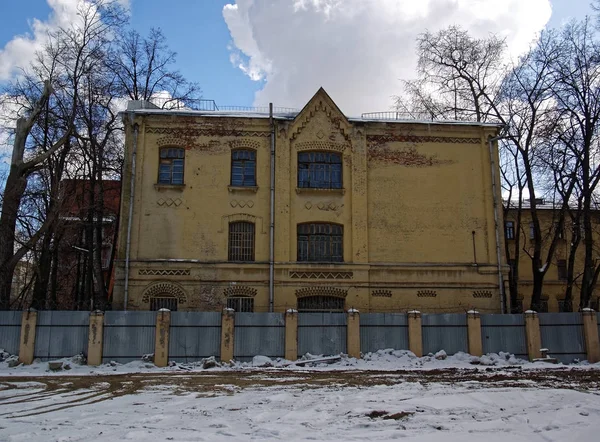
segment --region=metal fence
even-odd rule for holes
[[[444,349],[449,356],[461,351],[468,352],[467,323],[466,314],[422,314],[422,327],[423,349],[424,354],[434,353]]]
[[[43,361],[62,358],[71,357],[80,354],[87,354],[89,321],[89,312],[81,311],[38,311],[34,353],[34,357]]]
[[[109,311],[105,313],[104,324],[103,362],[115,361],[121,363],[130,362],[136,360],[140,360],[143,355],[154,353],[155,345],[155,334],[156,312],[138,311]]]
[[[548,349],[548,355],[555,358],[564,363],[571,363],[576,359],[585,361],[586,357],[585,340],[584,342],[582,316],[578,313],[547,313],[539,315],[541,340],[542,346]]]
[[[383,349],[394,349],[396,350],[409,348],[407,315],[399,313],[369,313],[360,315],[360,343],[362,353],[373,352]]]
[[[298,356],[302,356],[308,353],[315,355],[335,355],[341,353],[346,353],[347,349],[346,338],[346,313],[298,313]]]
[[[519,358],[528,359],[524,316],[521,314],[487,314],[481,315],[482,335],[482,345],[484,354],[491,353],[507,352],[513,354]]]
[[[257,355],[267,356],[271,358],[285,357],[285,322],[284,315],[280,313],[236,313],[235,318],[234,341],[234,359],[240,361],[248,361]]]
[[[0,311],[0,348],[11,354],[19,354],[19,348],[21,325],[22,311]]]
[[[169,339],[169,359],[180,362],[190,362],[195,361],[212,356],[219,357],[220,353],[221,325],[221,314],[218,312],[172,312]]]

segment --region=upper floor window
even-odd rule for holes
[[[321,223],[308,223],[297,225],[298,261],[335,262],[343,262],[343,229],[342,225]]]
[[[505,224],[505,236],[507,240],[514,240],[515,238],[515,232],[514,221],[506,221]]]
[[[256,152],[252,150],[232,150],[231,175],[231,186],[249,187],[256,186]]]
[[[557,267],[558,279],[561,280],[567,280],[567,273],[568,275],[567,268],[567,261],[564,259],[558,259],[557,262]]]
[[[535,227],[533,222],[530,222],[529,224],[529,228],[530,232],[529,233],[530,239],[534,239],[535,237]]]
[[[342,159],[341,154],[333,152],[300,152],[298,155],[298,188],[342,189]]]
[[[229,234],[228,257],[228,261],[242,261],[240,262],[254,261],[255,224],[248,222],[231,222],[229,225]]]
[[[159,176],[158,184],[166,184],[183,185],[185,151],[181,148],[161,148],[160,151]]]

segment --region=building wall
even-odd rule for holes
[[[296,307],[298,297],[322,294],[345,298],[345,308],[353,307],[363,311],[403,311],[416,308],[426,312],[455,312],[475,308],[483,312],[500,312],[490,157],[487,140],[497,129],[491,126],[349,121],[321,89],[294,120],[282,118],[275,121],[276,158],[275,225],[275,312]],[[268,118],[195,115],[160,112],[134,112],[134,121],[138,128],[131,243],[128,309],[148,309],[151,296],[166,292],[180,299],[179,310],[221,309],[228,295],[254,297],[254,311],[269,311],[268,289],[270,176],[270,127]],[[327,222],[342,225],[344,262],[323,264],[297,262],[297,224],[307,222]],[[297,184],[297,152],[314,150],[340,152],[343,159],[343,189],[298,189]],[[124,281],[131,170],[134,136],[132,123],[127,119],[126,155],[114,304],[115,309],[124,307]],[[228,222],[241,220],[255,222],[255,263],[227,263]],[[157,185],[159,149],[165,146],[185,147],[185,186]],[[251,189],[230,187],[231,150],[238,148],[255,149],[257,160],[257,187]]]

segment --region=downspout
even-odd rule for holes
[[[127,310],[129,291],[129,280],[130,260],[131,238],[132,221],[135,190],[136,152],[137,154],[138,134],[139,127],[138,124],[133,124],[133,144],[132,157],[131,174],[130,191],[129,206],[127,230],[126,246],[125,267],[124,299],[124,310]],[[133,114],[129,113],[130,121],[133,122]]]
[[[274,227],[275,205],[275,125],[273,115],[273,103],[269,103],[270,138],[270,219],[269,242],[269,312],[274,312]]]
[[[498,204],[496,178],[496,167],[494,157],[493,143],[504,137],[499,136],[497,137],[491,137],[488,139],[490,159],[492,184],[493,201],[495,232],[496,246],[497,262],[498,282],[500,294],[500,301],[501,313],[506,313],[505,303],[504,282],[502,273],[501,252],[500,232]]]

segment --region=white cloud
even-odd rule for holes
[[[484,37],[492,33],[506,37],[510,53],[515,55],[524,51],[551,16],[550,0],[265,0],[236,0],[223,8],[223,15],[233,38],[231,61],[253,80],[264,81],[264,87],[256,93],[255,104],[264,104],[271,101],[280,106],[302,107],[321,85],[325,88],[346,114],[357,115],[362,112],[388,110],[392,104],[391,96],[401,92],[401,80],[414,78],[416,65],[415,40],[418,34],[426,30],[435,31],[453,24],[459,24],[477,37]]]

